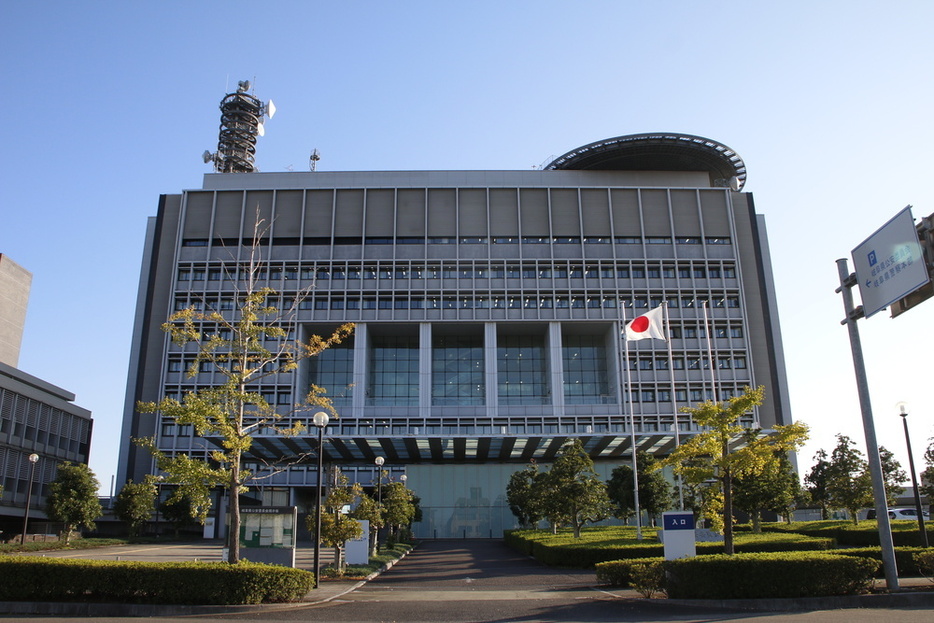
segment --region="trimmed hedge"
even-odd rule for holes
[[[871,547],[880,545],[877,522],[873,520],[863,520],[855,525],[850,521],[842,520],[823,520],[825,521],[797,522],[791,524],[781,523],[763,524],[763,530],[770,532],[795,533],[818,537],[827,537],[835,539],[838,545],[852,547]],[[896,547],[922,547],[921,537],[917,522],[910,520],[891,520],[890,525],[893,542]],[[934,542],[934,529],[927,529],[929,540]]]
[[[312,588],[314,576],[311,572],[281,566],[242,562],[237,564],[193,562],[161,563],[87,560],[5,556],[0,558],[0,576],[7,580],[0,583],[0,601],[86,601],[132,603],[186,604],[249,604],[299,601]]]
[[[869,558],[844,556],[822,552],[781,553],[702,556],[663,562],[666,577],[664,589],[669,598],[686,599],[753,599],[826,596],[854,594],[868,589],[880,563]]]
[[[519,530],[507,532],[505,538],[507,545],[547,565],[580,568],[591,568],[600,563],[624,559],[661,558],[664,554],[664,546],[652,537],[640,541],[611,529],[583,533],[581,539],[574,539],[570,533],[552,534],[546,531]],[[832,539],[808,537],[800,535],[771,533],[767,534],[744,533],[736,536],[733,549],[739,553],[828,550],[833,545]],[[697,543],[696,550],[698,554],[719,554],[723,552],[723,542]]]
[[[895,551],[895,558],[898,575],[903,577],[908,576],[925,576],[923,569],[919,567],[917,556],[923,554],[934,556],[934,548],[912,547],[897,547]],[[832,553],[838,555],[867,557],[882,562],[881,547],[861,547],[832,550]],[[881,566],[876,577],[884,577],[884,571]]]

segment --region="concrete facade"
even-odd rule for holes
[[[31,273],[14,262],[7,256],[0,253],[0,362],[13,367],[17,367],[20,352],[32,279]]]
[[[586,146],[557,159],[550,170],[347,172],[208,174],[202,188],[162,197],[147,229],[117,485],[153,471],[152,457],[129,442],[131,437],[154,436],[164,452],[206,456],[213,443],[154,415],[137,413],[135,403],[176,396],[217,381],[207,369],[189,378],[190,354],[168,341],[160,326],[172,312],[191,306],[232,314],[242,290],[257,216],[269,228],[260,245],[259,283],[272,287],[282,308],[310,286],[296,313],[296,337],[326,333],[345,321],[356,323],[354,339],[287,374],[267,379],[256,389],[286,411],[313,383],[328,387],[341,416],[328,427],[324,457],[355,480],[371,485],[376,456],[384,457],[392,478],[402,475],[421,498],[426,520],[415,529],[418,536],[496,536],[514,524],[505,504],[505,481],[532,460],[547,464],[568,439],[579,438],[602,472],[629,460],[633,438],[638,448],[660,456],[698,428],[677,408],[712,398],[725,399],[748,386],[765,385],[767,401],[745,420],[764,429],[791,422],[764,221],[748,193],[741,192],[746,170],[734,152],[710,140],[680,135],[638,135]],[[312,465],[302,464],[277,475],[250,495],[267,504],[299,503],[316,482]],[[293,438],[257,434],[248,464],[256,470],[283,457],[316,453],[316,436]],[[626,321],[665,304],[670,318],[672,359],[663,340],[622,341],[620,333]]]

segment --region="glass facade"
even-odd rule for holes
[[[485,393],[483,349],[483,336],[449,336],[442,335],[433,337],[432,352],[432,405],[483,405],[485,401]]]
[[[548,403],[550,394],[548,384],[546,350],[544,336],[538,335],[501,335],[498,338],[497,356],[498,388],[499,405],[542,405]]]
[[[564,395],[566,404],[608,404],[616,400],[610,386],[607,362],[607,350],[603,336],[585,335],[564,335],[562,349],[564,380]]]
[[[419,374],[419,345],[417,336],[372,336],[370,346],[370,359],[367,404],[373,406],[418,406]]]
[[[309,386],[314,385],[327,390],[327,395],[332,401],[335,406],[344,406],[352,404],[353,378],[354,340],[352,335],[340,343],[324,350],[316,356],[309,359]]]

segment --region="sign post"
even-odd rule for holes
[[[852,256],[864,314],[867,318],[928,283],[929,275],[923,256],[916,227],[911,212],[911,206],[907,206],[852,251]]]
[[[666,560],[674,560],[679,558],[692,557],[696,556],[695,527],[695,521],[693,512],[677,511],[663,512],[663,535],[664,555]]]

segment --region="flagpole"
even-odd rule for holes
[[[639,486],[634,413],[632,395],[631,373],[629,363],[629,341],[621,329],[619,335],[623,339],[624,347],[624,353],[623,364],[626,374],[626,387],[629,391],[628,396],[630,435],[632,458],[633,484],[634,492],[634,503],[636,519],[636,536],[637,540],[642,540],[641,517],[641,512],[639,496]],[[625,307],[622,307],[622,319],[623,327],[625,327],[626,319]]]
[[[662,301],[668,356],[668,367],[669,371],[671,399],[673,408],[674,428],[674,435],[676,447],[680,447],[679,413],[676,395],[676,390],[674,374],[672,346],[670,324],[670,320],[667,301],[663,299]],[[680,476],[674,475],[677,480],[677,485],[679,501],[679,510],[684,510],[683,480]]]
[[[710,330],[708,323],[707,304],[706,300],[702,301],[704,328],[706,334],[707,340],[708,360],[710,372],[710,378],[712,393],[712,399],[715,403],[719,401],[715,372],[712,345]]]

